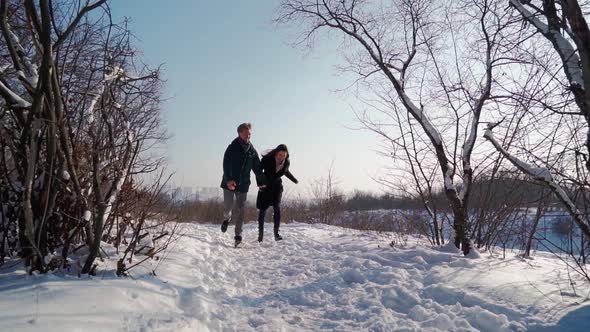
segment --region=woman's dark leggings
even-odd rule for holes
[[[272,205],[273,209],[274,233],[275,235],[278,234],[280,223],[281,218],[280,211],[280,205]],[[258,220],[259,224],[259,232],[263,232],[264,226],[264,219],[267,209],[260,209],[259,212]]]

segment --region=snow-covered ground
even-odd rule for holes
[[[389,246],[391,235],[357,231],[322,225],[292,224],[282,226],[283,241],[267,240],[260,245],[256,240],[256,225],[246,224],[244,248],[231,247],[233,227],[225,234],[220,233],[218,225],[182,224],[182,236],[160,260],[133,270],[130,278],[114,277],[114,263],[96,276],[79,278],[54,274],[27,276],[19,265],[10,269],[11,261],[0,268],[0,331],[316,331],[586,331],[590,322],[589,284],[576,276],[576,284],[572,286],[563,263],[547,254],[538,253],[534,260],[523,260],[512,256],[502,259],[483,254],[478,258],[463,258],[451,246],[432,248],[414,241],[404,248]],[[155,277],[149,274],[159,262]],[[267,224],[267,236],[269,240],[272,226]]]

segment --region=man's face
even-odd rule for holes
[[[251,130],[246,128],[240,132],[239,131],[239,136],[244,142],[249,143],[250,141],[251,134]]]

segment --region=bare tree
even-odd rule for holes
[[[510,162],[521,171],[548,187],[551,191],[563,204],[585,236],[590,236],[590,227],[585,215],[575,203],[576,199],[571,196],[566,189],[572,185],[579,187],[578,192],[586,192],[588,187],[588,170],[590,170],[590,157],[588,159],[590,126],[590,98],[587,92],[590,87],[590,31],[583,13],[583,6],[577,1],[526,1],[508,0],[514,16],[532,27],[520,34],[507,39],[506,43],[511,44],[521,60],[516,70],[527,75],[527,79],[519,85],[513,84],[504,87],[507,95],[495,97],[514,112],[532,119],[521,134],[522,138],[512,150],[511,145],[497,141],[492,133],[492,129],[502,127],[495,124],[491,125],[484,136]]]
[[[318,178],[312,181],[310,185],[310,191],[313,198],[311,205],[317,213],[317,220],[322,223],[329,224],[334,223],[336,216],[342,212],[344,200],[344,196],[338,187],[338,181],[335,176],[333,162],[332,162],[328,170],[327,176]]]
[[[113,209],[122,198],[119,194],[126,181],[134,174],[153,172],[162,166],[162,159],[150,153],[151,148],[166,139],[160,123],[160,100],[161,82],[158,69],[149,69],[139,61],[125,22],[114,24],[106,0],[88,1],[58,1],[40,0],[38,5],[31,1],[0,0],[0,27],[3,42],[0,47],[0,114],[5,119],[0,128],[2,147],[2,178],[7,187],[2,187],[3,195],[17,198],[20,203],[11,207],[17,222],[22,256],[32,270],[47,271],[43,257],[61,247],[64,262],[72,242],[82,240],[90,247],[90,253],[84,263],[83,273],[92,272],[106,225],[111,222]]]
[[[544,167],[539,167],[527,163],[521,160],[504,149],[500,143],[494,138],[492,131],[494,126],[492,123],[484,135],[487,140],[491,142],[498,151],[509,161],[522,172],[548,187],[563,204],[570,215],[586,237],[590,237],[590,227],[588,226],[585,218],[563,188],[556,182],[548,169]]]
[[[384,145],[380,155],[391,160],[392,166],[388,168],[388,172],[375,180],[379,183],[389,188],[394,192],[406,195],[421,202],[431,222],[427,223],[424,233],[432,244],[440,245],[444,243],[444,239],[442,230],[443,224],[439,215],[440,207],[434,197],[436,190],[436,177],[438,165],[435,156],[424,138],[418,135],[416,125],[407,118],[408,114],[399,110],[397,104],[392,101],[388,104],[395,112],[391,112],[387,109],[377,109],[384,115],[392,118],[391,124],[398,128],[393,132],[399,135],[394,138],[388,130],[389,123],[385,124],[381,121],[376,121],[366,112],[356,115],[364,127],[377,134],[384,140]],[[413,219],[419,226],[423,226],[422,218]]]
[[[554,50],[559,56],[561,63],[561,68],[567,79],[567,87],[573,95],[575,103],[578,109],[577,113],[582,116],[588,129],[590,122],[590,77],[590,30],[580,3],[576,0],[557,1],[553,0],[529,1],[509,0],[509,4],[522,16],[523,20],[527,22],[539,32],[546,40],[550,42]],[[590,158],[586,158],[586,168],[590,171]],[[587,153],[590,153],[590,140],[586,140]]]
[[[467,254],[471,246],[468,236],[468,215],[470,192],[474,174],[472,159],[478,133],[478,125],[494,84],[494,71],[505,63],[498,52],[507,22],[499,1],[463,1],[453,2],[409,0],[399,0],[387,5],[379,2],[346,0],[286,0],[282,2],[279,22],[303,22],[307,27],[300,41],[311,45],[318,31],[324,29],[340,31],[344,37],[345,48],[352,51],[347,53],[348,69],[357,75],[359,82],[369,84],[371,88],[385,103],[388,112],[397,113],[392,103],[399,104],[408,115],[408,121],[415,122],[416,135],[425,139],[427,149],[421,150],[432,154],[438,165],[438,182],[443,187],[454,217],[455,245]]]

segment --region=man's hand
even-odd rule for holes
[[[231,180],[227,182],[227,186],[229,190],[233,190],[232,191],[236,189],[236,182],[232,180]]]
[[[263,189],[266,188],[266,185],[259,185],[258,187],[259,189]]]

